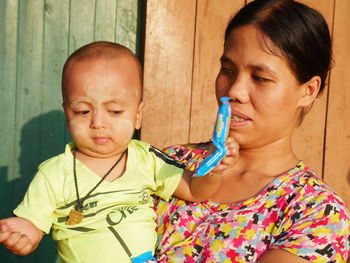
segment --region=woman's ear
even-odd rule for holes
[[[321,83],[321,78],[318,76],[314,76],[308,81],[302,85],[302,93],[303,91],[301,98],[298,105],[304,108],[312,105],[318,94],[320,89]]]

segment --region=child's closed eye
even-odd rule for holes
[[[83,111],[74,111],[74,114],[81,115],[85,115],[91,112],[89,110],[85,110]]]
[[[114,115],[119,115],[123,113],[123,111],[121,110],[109,110],[109,114],[110,113]]]

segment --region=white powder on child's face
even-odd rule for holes
[[[86,128],[84,124],[78,119],[72,119],[68,121],[68,123],[69,129],[74,137],[77,135],[86,133]]]
[[[134,126],[130,120],[124,119],[120,119],[122,120],[118,120],[114,125],[115,129],[117,129],[117,132],[120,137],[121,142],[122,141],[126,141],[130,140],[133,134],[134,130]]]
[[[102,103],[110,101],[119,100],[130,102],[134,102],[139,100],[140,92],[139,88],[134,87],[136,88],[131,87],[125,88],[120,87],[117,89],[114,87],[96,87],[93,85],[87,85],[85,92],[86,94],[86,98],[88,101],[92,101],[98,105]]]
[[[118,142],[123,144],[130,140],[133,134],[134,130],[134,126],[131,120],[123,119],[113,121],[107,120],[109,121],[103,121],[105,128],[97,131],[92,135],[97,136],[102,136],[111,137]],[[68,122],[71,133],[74,138],[80,137],[89,136],[90,131],[87,131],[91,128],[86,126],[81,120],[77,119],[73,119]]]

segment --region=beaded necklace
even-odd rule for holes
[[[115,167],[116,167],[123,157],[126,151],[123,152],[119,158],[113,165],[109,170],[100,180],[84,197],[80,198],[79,194],[77,177],[76,168],[76,153],[78,149],[76,148],[73,155],[73,170],[77,200],[77,205],[70,212],[66,224],[70,225],[74,225],[80,223],[83,219],[83,204],[84,202],[91,194],[105,179]]]

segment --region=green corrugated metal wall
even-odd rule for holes
[[[125,45],[137,53],[138,49],[138,19],[141,7],[139,0],[0,0],[0,136],[1,140],[0,153],[0,218],[11,216],[13,208],[20,202],[38,164],[44,160],[63,151],[64,145],[69,139],[65,126],[64,116],[61,107],[60,82],[61,69],[67,56],[77,48],[83,45],[96,40],[103,40],[114,41]],[[56,262],[56,247],[47,235],[36,252],[26,257],[21,257],[10,254],[1,245],[0,250],[0,262],[4,263],[23,262],[49,263]]]

